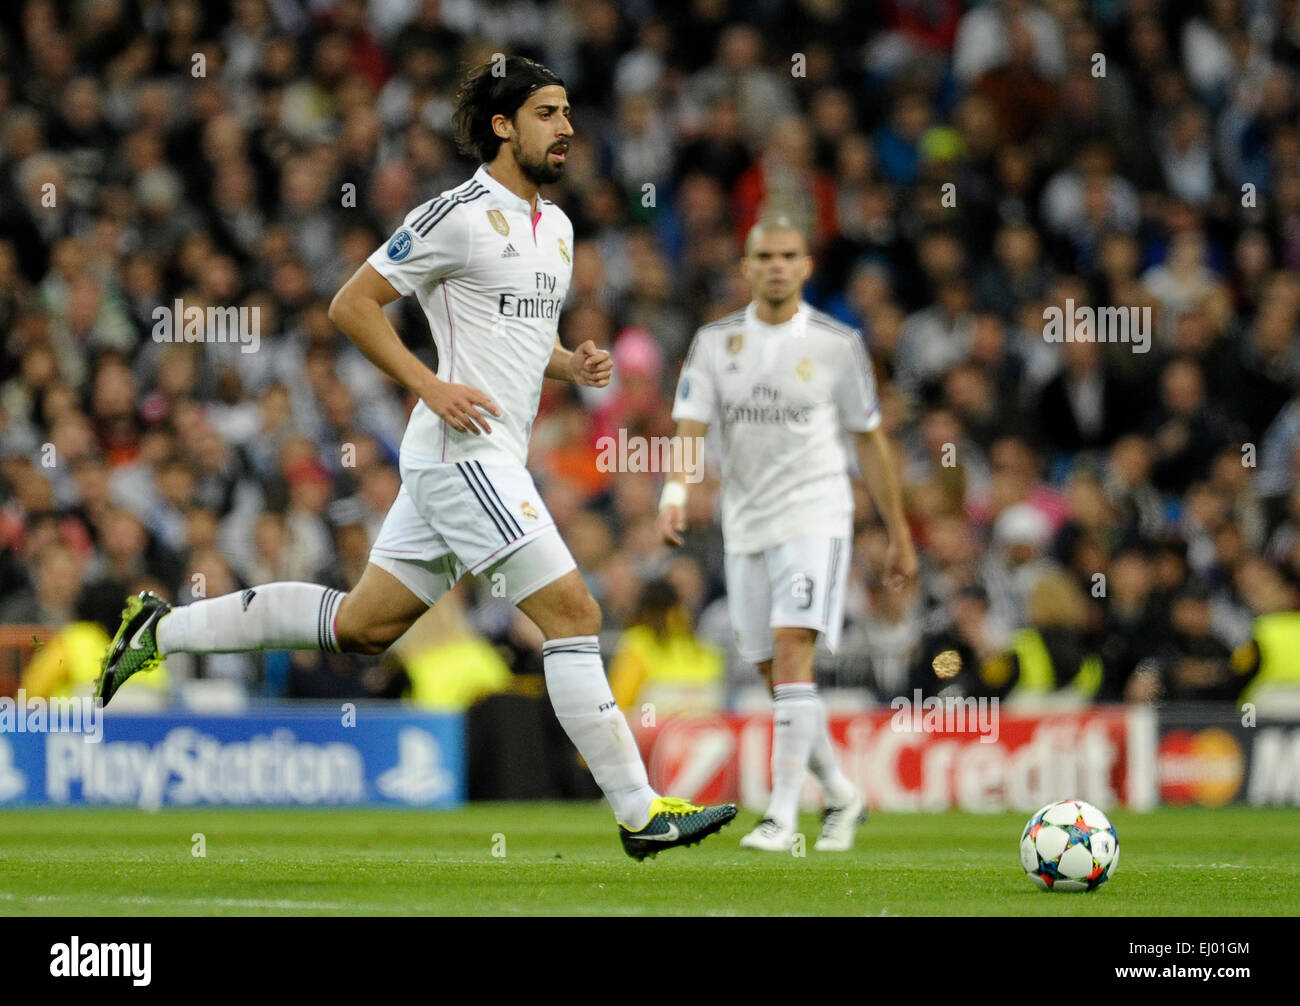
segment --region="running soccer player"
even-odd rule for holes
[[[851,433],[863,477],[889,532],[888,579],[896,587],[915,575],[917,560],[904,515],[898,478],[884,431],[871,368],[859,333],[804,303],[800,293],[813,268],[803,235],[787,218],[760,220],[748,233],[741,268],[754,293],[749,306],[699,329],[681,371],[673,412],[679,438],[704,437],[711,423],[722,423],[722,513],[728,605],[741,657],[756,664],[774,699],[770,802],[762,821],[740,841],[743,847],[769,851],[790,851],[796,834],[798,796],[810,767],[825,793],[823,821],[816,850],[849,851],[864,811],[863,797],[837,766],[813,671],[818,636],[834,651],[840,634],[851,545],[853,505],[842,431]],[[679,472],[667,479],[659,506],[659,531],[669,544],[681,546],[688,486]]]
[[[379,654],[466,573],[501,575],[507,597],[544,632],[544,678],[555,713],[613,807],[624,849],[637,860],[674,846],[694,844],[727,824],[737,813],[733,804],[703,808],[653,792],[633,735],[609,688],[596,641],[602,617],[524,464],[544,376],[599,387],[610,381],[612,359],[589,341],[571,353],[558,344],[557,321],[572,276],[573,227],[562,209],[539,195],[540,186],[560,179],[573,133],[565,86],[550,69],[527,59],[512,57],[471,69],[458,92],[454,120],[459,148],[483,162],[470,180],[411,211],[398,231],[341,287],[328,315],[377,367],[419,396],[400,449],[401,489],[380,530],[361,580],[347,593],[308,583],[278,582],[175,608],[148,591],[128,600],[121,627],[109,648],[95,693],[107,703],[125,680],[172,652],[234,652],[292,648]],[[383,305],[413,293],[424,311],[438,351],[436,375],[405,347],[383,313]]]

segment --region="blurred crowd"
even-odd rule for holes
[[[570,347],[590,338],[614,352],[616,382],[601,391],[548,382],[529,465],[599,602],[619,700],[630,706],[659,684],[691,702],[724,703],[758,679],[731,649],[713,477],[692,494],[687,548],[670,553],[653,533],[658,476],[599,470],[598,437],[670,434],[674,379],[695,328],[748,302],[737,267],[741,238],[760,213],[776,209],[805,223],[817,266],[805,298],[864,332],[900,463],[923,571],[912,589],[890,592],[881,583],[885,539],[861,490],[844,645],[818,660],[821,682],[874,695],[1072,691],[1091,699],[1237,698],[1260,669],[1260,620],[1295,611],[1300,574],[1300,134],[1297,130],[1298,0],[986,0],[629,0],[94,0],[18,0],[0,10],[0,623],[115,628],[123,596],[147,586],[180,603],[275,579],[352,585],[400,481],[395,458],[412,398],[366,362],[326,317],[332,294],[413,208],[473,172],[449,138],[458,69],[504,51],[539,58],[565,78],[577,128],[563,181],[546,191],[575,221],[574,278],[559,334]],[[226,678],[259,695],[324,696],[417,694],[439,665],[426,654],[471,640],[486,691],[540,671],[539,637],[481,581],[459,587],[423,645],[402,658],[235,654],[169,660],[171,678]],[[1053,343],[1044,337],[1046,308],[1149,308],[1150,343]],[[156,307],[255,307],[259,347],[156,339]],[[432,365],[434,352],[418,304],[406,297],[391,312],[402,339]]]

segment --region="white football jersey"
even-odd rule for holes
[[[882,421],[874,378],[860,333],[802,302],[790,321],[774,326],[758,321],[754,305],[698,329],[680,375],[673,413],[674,420],[692,419],[720,427],[723,446],[722,495],[724,545],[727,553],[750,553],[765,550],[811,533],[841,538],[851,536],[853,507],[843,431],[864,432],[875,429]]]
[[[401,295],[414,294],[426,315],[438,355],[438,378],[474,387],[490,396],[503,415],[486,417],[493,433],[476,435],[452,430],[422,400],[415,405],[400,449],[405,465],[508,458],[525,465],[531,429],[536,416],[545,369],[555,348],[559,314],[571,281],[573,230],[569,217],[554,203],[540,197],[535,219],[527,202],[490,176],[484,164],[468,182],[413,210],[388,242],[367,260]]]

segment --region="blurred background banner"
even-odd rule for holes
[[[1094,707],[1062,712],[1010,713],[1000,716],[996,734],[971,730],[893,730],[889,711],[830,715],[830,727],[844,771],[862,789],[870,808],[888,811],[1033,811],[1066,793],[1095,804],[1144,811],[1159,805],[1217,807],[1238,801],[1258,806],[1300,806],[1300,716],[1247,726],[1218,705],[1195,704],[1154,712],[1145,708]],[[638,733],[653,785],[705,803],[732,799],[757,812],[766,807],[770,782],[771,715],[679,715]],[[808,811],[821,807],[819,792],[809,779],[802,804]]]
[[[222,716],[120,713],[105,718],[103,737],[97,742],[80,733],[0,733],[0,804],[101,804],[156,809],[165,805],[351,805],[368,803],[440,808],[456,806],[465,799],[463,716],[444,714],[423,714],[363,706],[355,712],[355,725],[344,725],[338,708],[301,706]]]
[[[889,711],[830,715],[830,728],[844,772],[863,792],[869,807],[889,811],[1032,811],[1068,792],[1093,804],[1148,809],[1152,806],[1150,755],[1154,748],[1154,720],[1144,711],[1099,708],[1040,714],[1000,715],[996,733],[974,729],[896,730]],[[671,717],[659,727],[640,731],[652,785],[704,802],[735,800],[756,811],[767,804],[770,781],[771,715]],[[803,795],[806,810],[821,807],[819,792],[810,780]]]
[[[1242,717],[1225,713],[1221,708],[1194,706],[1165,709],[1160,715],[1157,779],[1162,804],[1216,807],[1240,801],[1257,806],[1300,806],[1300,715],[1261,721],[1255,726],[1243,726]]]

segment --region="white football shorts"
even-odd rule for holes
[[[728,606],[740,656],[753,664],[773,658],[773,627],[804,627],[818,630],[827,649],[834,653],[840,639],[851,550],[850,539],[811,535],[795,539],[757,553],[725,555]]]
[[[513,605],[577,567],[576,563],[560,536],[527,468],[510,462],[468,460],[420,466],[402,466],[402,486],[371,549],[369,561],[391,573],[427,604],[432,605],[467,572],[484,575],[502,587],[506,599]]]

